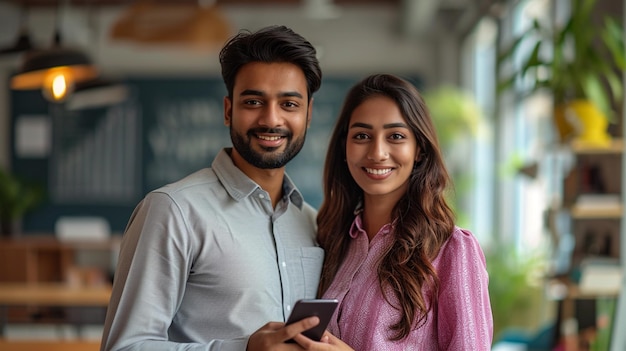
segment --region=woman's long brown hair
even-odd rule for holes
[[[329,143],[323,175],[323,185],[324,199],[318,214],[318,241],[326,252],[319,289],[320,296],[328,289],[344,258],[350,243],[349,230],[354,218],[354,211],[362,198],[362,191],[353,179],[345,161],[346,137],[352,112],[362,103],[373,96],[386,96],[395,101],[416,138],[420,156],[410,177],[407,193],[396,203],[392,211],[392,217],[395,221],[394,232],[395,241],[383,256],[378,266],[378,278],[381,290],[387,301],[392,301],[386,294],[391,291],[399,302],[399,306],[392,306],[402,311],[400,320],[389,326],[394,332],[392,340],[400,340],[408,336],[410,331],[423,325],[426,321],[428,312],[436,306],[439,287],[439,280],[431,262],[454,230],[454,214],[446,202],[445,197],[450,181],[438,144],[436,133],[430,115],[420,94],[412,84],[397,76],[386,74],[376,74],[368,77],[353,86],[347,95]]]

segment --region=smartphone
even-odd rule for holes
[[[316,326],[303,332],[302,334],[315,341],[320,341],[323,334],[326,329],[335,310],[338,304],[338,300],[334,299],[302,299],[297,301],[286,323],[287,325],[301,320],[308,317],[315,316],[319,317],[320,323]],[[292,338],[286,342],[292,343],[295,342]]]

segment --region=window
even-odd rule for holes
[[[474,140],[473,168],[475,172],[473,194],[470,201],[464,205],[471,214],[471,227],[481,242],[487,245],[494,239],[515,245],[520,252],[531,252],[545,246],[546,235],[544,221],[545,211],[553,200],[559,196],[560,183],[558,170],[562,168],[563,158],[551,144],[552,127],[550,120],[552,113],[552,101],[550,96],[544,93],[525,96],[521,93],[509,92],[496,99],[496,50],[498,43],[506,43],[532,25],[533,19],[550,20],[552,0],[525,0],[517,3],[504,14],[499,24],[494,18],[484,18],[464,43],[463,56],[463,86],[474,93],[478,103],[484,112],[488,123],[486,132]],[[528,83],[517,81],[518,91]]]

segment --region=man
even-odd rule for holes
[[[316,324],[319,320],[314,317],[286,327],[281,323],[267,321],[285,321],[297,299],[315,298],[324,251],[315,244],[315,210],[308,204],[285,173],[285,166],[302,148],[312,112],[313,95],[320,87],[322,75],[313,45],[285,26],[271,26],[252,33],[243,31],[228,41],[220,53],[223,77],[228,93],[224,100],[224,120],[230,131],[233,148],[223,148],[210,166],[179,181],[149,193],[132,214],[124,235],[103,334],[101,350],[139,349],[146,350],[267,350],[278,347],[282,350],[299,350],[299,345],[283,343]]]

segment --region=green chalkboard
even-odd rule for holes
[[[53,232],[56,221],[60,216],[98,216],[107,218],[113,232],[122,232],[134,207],[146,193],[204,167],[209,167],[212,160],[222,147],[231,145],[228,129],[223,124],[222,102],[226,91],[220,77],[188,78],[190,77],[128,78],[124,83],[130,90],[130,97],[122,102],[102,107],[71,109],[66,105],[48,104],[38,91],[11,91],[11,159],[13,172],[21,176],[44,184],[48,190],[46,202],[25,217],[23,225],[24,232]],[[360,77],[325,77],[320,91],[315,94],[313,118],[303,150],[287,167],[287,172],[303,193],[308,202],[317,208],[321,202],[321,176],[328,138],[346,92]],[[50,138],[47,143],[29,142],[29,133],[39,136],[47,130]],[[418,85],[420,79],[407,77]]]

